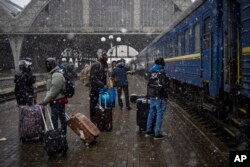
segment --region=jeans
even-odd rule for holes
[[[152,130],[152,125],[155,114],[156,116],[156,122],[154,132],[155,136],[157,136],[161,134],[161,132],[160,134],[163,118],[164,113],[166,110],[167,104],[167,100],[165,99],[160,99],[153,97],[151,97],[150,100],[150,108],[147,121],[147,128],[146,132],[151,132]],[[155,113],[156,111],[156,115]]]
[[[65,134],[66,136],[67,128],[66,118],[65,111],[65,104],[57,104],[53,103],[49,106],[51,106],[51,117],[54,128],[54,129],[58,129],[58,118],[60,119],[61,123],[61,129],[63,130],[63,134]]]
[[[123,104],[121,96],[122,94],[122,89],[124,91],[126,106],[126,107],[130,107],[129,96],[129,94],[128,85],[124,86],[118,86],[117,89],[118,99],[118,103],[120,107],[123,107]]]

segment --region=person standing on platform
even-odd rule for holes
[[[20,73],[17,73],[14,78],[14,80],[15,86],[14,91],[16,98],[17,104],[20,105],[31,105],[35,103],[35,96],[33,84],[36,82],[36,78],[33,74],[32,69],[32,61],[30,58],[26,58],[24,59],[19,61],[19,65]]]
[[[99,100],[99,90],[100,88],[104,88],[106,89],[108,88],[107,83],[108,65],[107,63],[108,57],[106,53],[106,52],[101,49],[100,48],[97,52],[98,60],[91,65],[90,74],[90,118],[93,123],[96,123],[96,119],[95,108],[96,107]]]
[[[109,81],[109,86],[112,87],[116,87],[115,82],[115,78],[112,77],[112,74],[113,70],[116,66],[117,60],[116,62],[115,60],[111,62],[111,67],[110,65],[108,73]]]
[[[161,139],[165,137],[161,134],[161,129],[163,118],[164,112],[166,111],[167,105],[167,100],[168,96],[167,92],[168,86],[168,79],[164,70],[165,63],[163,58],[159,58],[155,60],[155,64],[151,67],[150,71],[150,75],[147,89],[148,93],[147,94],[149,98],[150,96],[150,108],[147,121],[146,137],[150,135],[154,135],[154,139]],[[156,121],[154,129],[154,134],[152,134],[152,126],[155,114],[156,116]]]
[[[43,101],[40,105],[45,105],[50,104],[51,110],[51,117],[53,125],[55,129],[58,129],[58,118],[60,119],[61,123],[61,130],[62,128],[64,134],[66,135],[67,129],[66,117],[65,112],[65,106],[68,102],[68,100],[65,96],[63,92],[65,91],[66,81],[63,75],[62,69],[58,66],[55,58],[48,58],[45,63],[47,71],[49,74],[47,82],[47,90],[46,95]]]
[[[120,60],[118,61],[116,66],[113,70],[112,74],[112,78],[114,78],[117,88],[118,99],[118,103],[121,109],[123,108],[123,103],[121,98],[122,92],[123,89],[125,96],[126,108],[127,110],[131,110],[132,108],[130,107],[129,96],[128,81],[127,74],[133,74],[133,72],[129,71],[129,69],[126,65],[124,60]]]

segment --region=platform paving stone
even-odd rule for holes
[[[183,167],[187,166],[194,167],[194,166],[201,167],[206,166],[210,167],[219,166],[228,166],[228,157],[222,153],[212,144],[184,117],[180,116],[176,113],[178,108],[170,104],[174,102],[168,103],[168,110],[165,115],[163,126],[163,133],[168,134],[164,139],[155,141],[152,137],[147,138],[142,134],[137,134],[136,117],[136,105],[131,103],[132,111],[122,110],[117,108],[113,109],[113,130],[110,132],[102,132],[99,136],[95,145],[86,146],[72,130],[68,128],[67,136],[69,147],[68,152],[66,156],[57,156],[50,159],[43,148],[42,142],[38,141],[27,142],[23,143],[19,141],[18,130],[18,110],[15,100],[0,104],[0,138],[4,137],[8,140],[0,142],[0,167],[30,166],[49,167],[55,166],[76,167],[129,167]],[[89,107],[88,88],[82,86],[81,83],[77,82],[77,90],[75,96],[69,100],[70,102],[66,107],[66,111],[70,116],[79,112],[84,114],[89,118]],[[130,93],[145,94],[146,90],[146,83],[143,78],[136,76],[130,76],[129,81]],[[44,97],[45,93],[38,93],[38,103]]]

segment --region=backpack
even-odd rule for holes
[[[162,89],[163,85],[162,85],[160,77],[161,73],[159,72],[155,72],[157,73],[151,73],[148,84],[148,94],[155,96],[157,96],[161,94],[162,93]]]
[[[75,92],[75,82],[77,75],[70,66],[69,64],[64,64],[60,66],[58,66],[62,69],[63,75],[66,81],[65,89],[63,93],[66,97],[70,98],[73,97],[73,96]]]
[[[80,80],[84,85],[85,86],[89,87],[90,85],[90,75],[91,65],[87,64],[86,64],[84,68],[82,70],[80,74]]]
[[[80,74],[80,80],[83,84],[84,86],[89,87],[90,87],[90,73],[92,65],[86,64],[84,68],[82,70]],[[99,65],[100,70],[102,68],[102,64],[98,61],[96,61]]]

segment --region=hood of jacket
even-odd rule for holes
[[[161,65],[159,65],[155,64],[151,67],[150,72],[153,73],[164,69],[163,68]]]
[[[52,69],[49,73],[52,74],[57,71],[61,71],[59,72],[63,73],[62,69],[58,66],[56,66],[56,67]]]
[[[125,67],[125,63],[121,62],[116,65],[118,68],[122,68]]]

